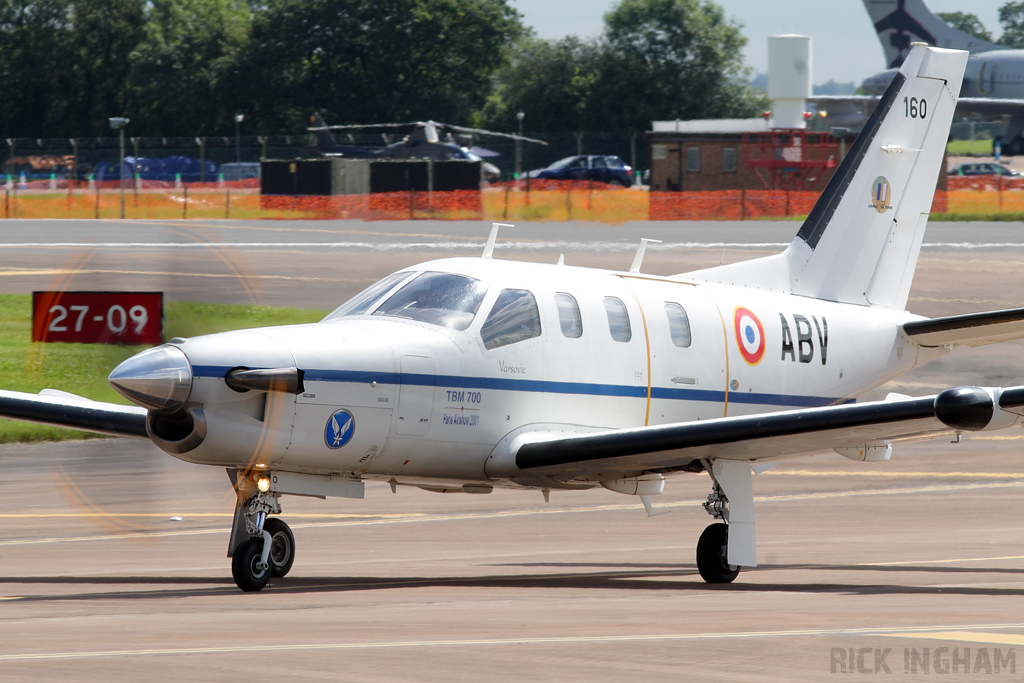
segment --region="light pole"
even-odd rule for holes
[[[521,174],[521,138],[523,134],[523,122],[525,115],[524,111],[519,111],[516,115],[518,122],[518,126],[519,138],[516,139],[516,146],[515,151],[516,159],[515,163],[516,169],[516,178],[518,179]]]
[[[236,162],[240,163],[240,125],[244,118],[244,114],[240,113],[237,113],[234,118],[236,126]]]
[[[125,152],[124,129],[130,120],[124,117],[110,117],[109,124],[112,129],[119,131],[120,145],[120,165],[119,170],[120,192],[120,218],[124,220],[125,216],[124,181],[124,162]]]

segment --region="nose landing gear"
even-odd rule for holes
[[[280,512],[280,506],[276,495],[264,493],[256,493],[240,504],[236,511],[236,520],[232,536],[232,574],[237,586],[244,591],[251,592],[262,590],[272,577],[277,578],[285,576],[291,568],[294,561],[295,547],[294,535],[287,524],[278,518],[268,518],[268,514]],[[235,538],[243,523],[245,532],[248,537],[235,544]]]

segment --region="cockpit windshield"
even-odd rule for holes
[[[408,278],[413,274],[408,271],[392,274],[370,286],[326,316],[322,321],[336,320],[342,317],[366,314],[378,300],[404,279]]]
[[[406,318],[461,331],[466,329],[471,324],[486,293],[488,287],[482,282],[462,275],[434,272],[424,272],[398,290],[372,313],[376,316],[388,316]]]

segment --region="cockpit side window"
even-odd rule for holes
[[[481,330],[481,336],[486,349],[490,350],[516,343],[540,336],[541,332],[541,324],[539,312],[535,297],[527,290],[504,289],[498,296]]]
[[[608,320],[610,333],[613,340],[619,342],[628,342],[631,338],[631,330],[628,312],[624,303],[619,299],[615,297],[604,297],[604,305]]]
[[[556,293],[554,296],[556,305],[558,310],[560,327],[563,335],[568,338],[578,338],[582,336],[583,328],[580,310],[576,299],[571,295],[567,293]]]
[[[471,324],[487,291],[487,286],[483,282],[457,274],[434,272],[424,272],[398,290],[374,311],[373,315],[405,318],[436,325],[459,331],[464,330]]]
[[[675,346],[683,348],[688,348],[691,343],[691,333],[688,318],[684,308],[680,304],[672,302],[665,302],[665,310],[668,318],[670,335]]]
[[[400,282],[413,274],[408,271],[392,274],[373,284],[337,308],[325,317],[323,321],[335,320],[342,317],[366,314],[378,300]]]

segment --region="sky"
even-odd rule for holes
[[[784,33],[798,33],[812,36],[813,84],[820,84],[831,80],[858,83],[886,67],[881,46],[861,0],[715,0],[732,20],[743,25],[742,32],[749,41],[744,51],[745,63],[757,72],[767,72],[767,36]],[[540,38],[555,39],[570,35],[590,37],[600,34],[603,28],[602,16],[618,0],[509,0],[523,16],[525,24],[532,27]],[[924,0],[933,12],[973,12],[996,39],[999,35],[998,10],[1007,0]]]

